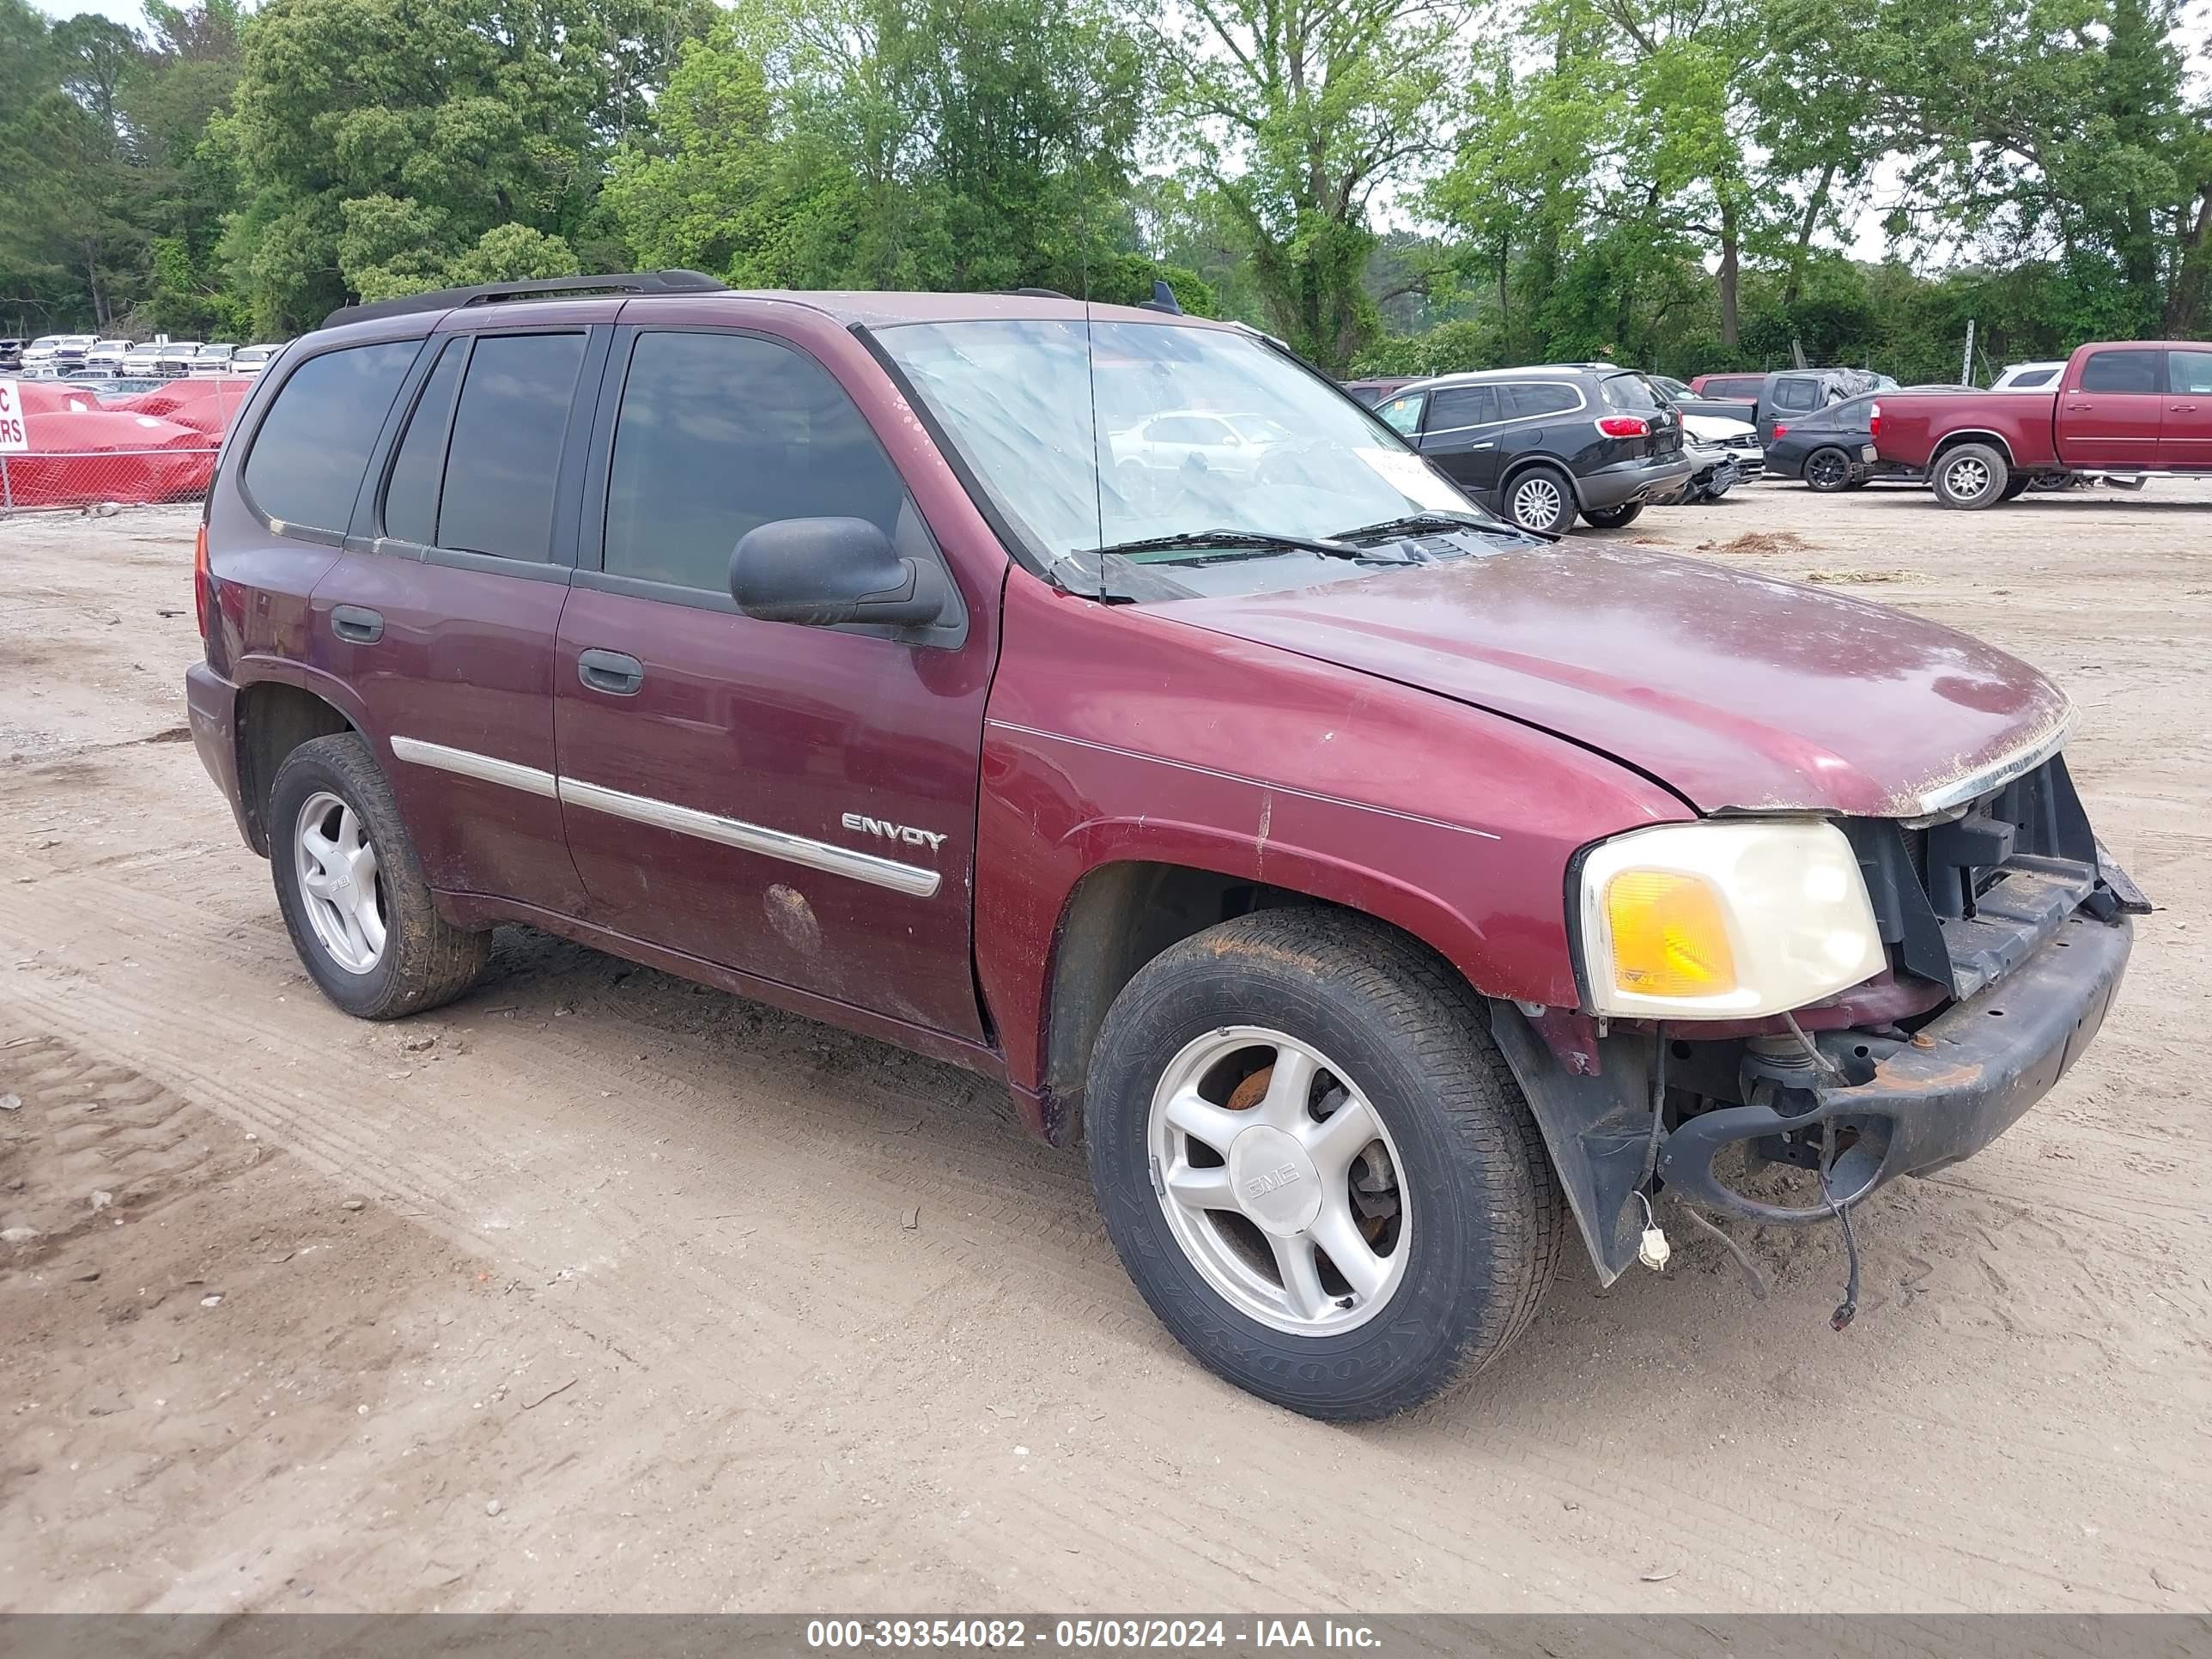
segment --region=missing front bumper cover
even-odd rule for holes
[[[1954,1006],[1906,1041],[1849,1030],[1820,1033],[1814,1039],[1835,1067],[1776,1094],[1770,1103],[1728,1106],[1691,1117],[1665,1136],[1657,1171],[1668,1188],[1693,1202],[1763,1222],[1806,1224],[1833,1218],[1828,1202],[1796,1208],[1745,1198],[1717,1177],[1714,1159],[1733,1145],[1787,1135],[1795,1143],[1832,1122],[1851,1139],[1825,1176],[1823,1199],[1850,1205],[1899,1174],[1924,1174],[1966,1158],[1996,1138],[2051,1088],[2094,1038],[2120,982],[2131,946],[2131,926],[2124,915],[2107,923],[2077,912],[2042,949],[1983,994]]]

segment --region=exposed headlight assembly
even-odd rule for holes
[[[1713,820],[1634,830],[1599,844],[1584,854],[1580,871],[1579,920],[1583,968],[1592,1012],[1610,1016],[1685,1019],[1746,1018],[1793,1010],[1858,983],[1884,969],[1886,957],[1863,877],[1847,838],[1834,823],[1804,820]]]

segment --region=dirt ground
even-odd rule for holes
[[[2212,1599],[2212,1144],[2198,1044],[2212,1012],[2212,487],[2157,483],[2143,495],[2027,500],[1986,515],[1942,514],[1916,491],[1823,498],[1767,483],[1712,507],[1652,512],[1625,532],[1784,577],[1855,582],[1868,597],[1969,626],[2054,673],[2081,708],[2071,760],[2105,839],[2155,900],[2119,1003],[2089,1056],[2051,1098],[1981,1158],[1869,1202],[1863,1312],[1845,1335],[1827,1328],[1844,1271],[1832,1229],[1752,1235],[1776,1290],[1762,1305],[1709,1240],[1678,1237],[1674,1267],[1602,1290],[1577,1260],[1520,1345],[1459,1395],[1395,1423],[1346,1431],[1284,1415],[1187,1361],[1127,1286],[1092,1212],[1079,1158],[1028,1141],[991,1087],[959,1073],[517,929],[503,931],[490,978],[455,1007],[388,1027],[349,1022],[314,993],[287,944],[264,864],[246,851],[185,736],[179,677],[193,656],[188,511],[0,522],[0,1610],[2203,1610]]]

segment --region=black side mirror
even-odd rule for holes
[[[731,558],[731,595],[744,614],[761,619],[823,627],[854,622],[918,627],[938,621],[945,602],[936,571],[897,554],[888,537],[874,524],[855,518],[821,517],[781,520],[759,526],[739,540]]]

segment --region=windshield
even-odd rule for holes
[[[883,327],[877,337],[933,410],[990,495],[1067,586],[1085,592],[1101,586],[1099,549],[1232,528],[1315,540],[1434,512],[1488,519],[1382,424],[1328,385],[1262,343],[1239,332],[1183,325],[1102,321],[1091,328],[1074,320],[975,320]],[[1224,543],[1209,547],[1135,550],[1108,557],[1107,585],[1125,597],[1171,597],[1156,584],[1126,580],[1131,563],[1178,566],[1178,591],[1266,591],[1367,574],[1372,566],[1281,545],[1262,549]],[[1237,575],[1187,581],[1191,568],[1236,562]]]

